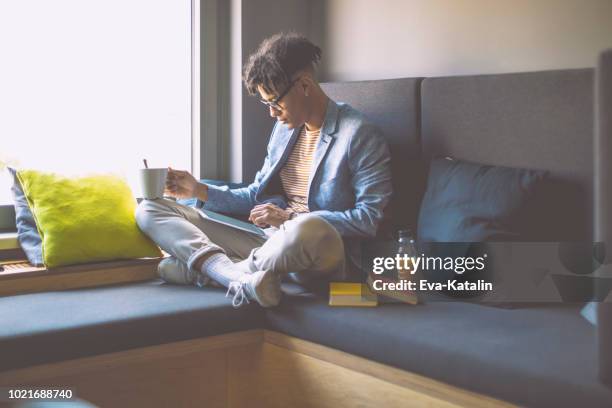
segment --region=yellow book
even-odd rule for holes
[[[369,307],[374,307],[378,305],[377,296],[369,290],[368,285],[357,283],[330,283],[330,289],[329,306],[346,306]]]
[[[330,285],[330,295],[361,295],[363,290],[364,285],[360,283],[333,282]]]

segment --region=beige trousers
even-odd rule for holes
[[[344,247],[342,239],[335,228],[321,217],[309,214],[304,214],[286,222],[278,228],[272,227],[264,229],[268,238],[259,236],[211,221],[203,216],[197,209],[185,206],[168,199],[142,200],[136,211],[136,219],[140,229],[164,250],[192,268],[200,257],[211,252],[222,252],[235,260],[239,260],[253,272],[263,270],[272,270],[280,276],[288,275],[297,282],[303,283],[322,277],[342,276],[345,266]]]

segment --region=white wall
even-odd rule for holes
[[[612,0],[231,0],[229,89],[231,96],[229,131],[226,149],[228,168],[220,173],[233,181],[250,181],[263,162],[267,142],[273,123],[264,107],[246,93],[240,79],[243,64],[262,39],[279,31],[294,30],[304,33],[323,48],[323,58],[319,77],[324,81],[372,79],[530,71],[594,66],[599,51],[612,46]]]
[[[324,49],[322,78],[326,80],[347,80],[528,71],[564,68],[590,67],[595,65],[597,53],[602,49],[612,47],[612,0],[323,0],[314,0],[313,5],[313,32]]]

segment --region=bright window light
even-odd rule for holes
[[[24,1],[0,1],[0,162],[7,162],[22,168],[33,168],[71,174],[110,172],[122,174],[130,183],[136,196],[140,193],[137,183],[137,169],[142,167],[142,159],[147,158],[150,167],[170,167],[191,170],[191,0],[29,0]],[[11,203],[9,179],[5,171],[0,171],[0,204]]]

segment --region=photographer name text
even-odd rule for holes
[[[467,282],[450,279],[445,282],[432,282],[425,280],[416,281],[406,280],[401,280],[393,282],[384,281],[381,279],[376,279],[372,281],[372,288],[377,291],[441,291],[445,290],[460,291],[491,291],[493,287],[492,283],[482,280],[478,280],[474,282]]]

